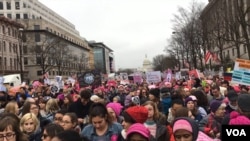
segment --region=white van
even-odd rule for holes
[[[20,86],[22,82],[21,81],[21,75],[19,74],[12,74],[10,75],[5,75],[3,76],[4,80],[4,85],[15,86]]]

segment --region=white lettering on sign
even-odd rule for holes
[[[246,136],[246,133],[244,129],[226,129],[227,135],[229,136],[233,135],[231,136]]]

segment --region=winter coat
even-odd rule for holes
[[[80,98],[75,102],[74,102],[71,104],[70,105],[68,111],[71,112],[75,113],[76,114],[78,118],[84,118],[88,115],[90,107],[92,103],[91,101],[86,104],[88,105],[83,105]]]
[[[170,140],[170,136],[165,126],[166,125],[163,125],[157,124],[156,135],[156,137],[155,138],[151,138],[150,141],[169,141]]]
[[[223,118],[219,118],[214,116],[214,114],[210,113],[209,115],[202,119],[199,123],[199,127],[200,131],[204,132],[205,134],[209,135],[209,133],[212,129],[215,136],[217,134],[220,133],[222,124],[221,125]],[[214,138],[216,137],[211,137]]]
[[[122,126],[120,124],[116,123],[111,123],[113,124],[109,125],[108,130],[103,137],[106,139],[104,140],[113,141],[121,141],[117,139],[119,138],[118,137],[122,130]],[[83,137],[85,137],[90,140],[94,140],[98,139],[99,136],[96,134],[94,126],[91,124],[90,124],[83,128],[83,129],[80,135]]]
[[[38,130],[30,134],[27,134],[29,138],[29,141],[43,141],[41,139],[42,135],[42,131],[40,127]]]
[[[230,118],[229,125],[250,125],[250,119],[247,117],[243,115],[240,115],[238,112],[234,111],[230,113]]]

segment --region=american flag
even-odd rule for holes
[[[48,79],[49,77],[49,73],[47,72],[45,72],[43,76],[44,76],[45,79]]]
[[[205,55],[205,64],[208,64],[210,59],[211,59],[212,55],[210,51],[207,51]]]
[[[187,60],[184,60],[184,66],[187,68],[191,67],[190,66]]]
[[[210,56],[212,57],[212,61],[216,64],[220,64],[221,62],[219,57],[217,53],[214,53]]]

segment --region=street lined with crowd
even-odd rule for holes
[[[0,141],[6,140],[10,141],[110,141],[199,141],[222,140],[222,125],[250,125],[250,100],[249,87],[242,85],[234,85],[227,81],[215,76],[208,77],[191,79],[191,85],[184,79],[177,80],[173,79],[169,82],[163,81],[155,84],[149,83],[145,80],[141,83],[135,83],[121,84],[120,81],[112,80],[105,81],[99,86],[94,88],[90,86],[80,88],[77,81],[73,84],[69,82],[65,82],[64,87],[56,93],[51,93],[51,86],[40,80],[35,81],[29,85],[23,84],[14,88],[6,88],[2,83],[0,89],[0,102],[1,106],[0,123]]]

